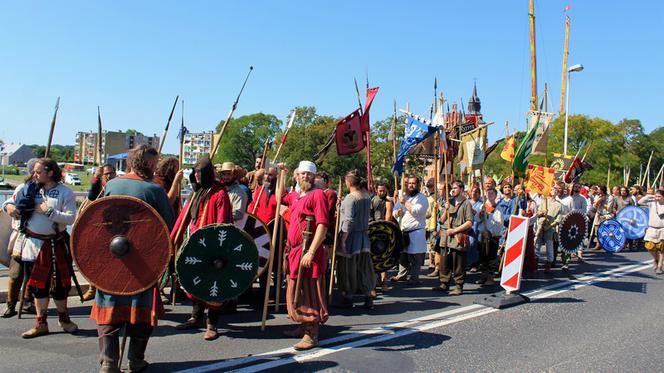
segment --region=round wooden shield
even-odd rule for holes
[[[588,230],[588,220],[585,214],[576,210],[570,212],[563,218],[558,231],[561,250],[569,254],[576,252],[581,247]]]
[[[258,250],[259,260],[259,264],[257,276],[261,276],[267,266],[272,245],[271,239],[272,237],[270,226],[263,224],[261,220],[254,215],[247,213],[247,217],[243,229],[249,236],[251,236]]]
[[[156,210],[138,198],[126,196],[108,196],[93,201],[81,212],[72,228],[71,235],[71,248],[73,257],[80,271],[88,281],[102,291],[116,295],[133,295],[145,291],[155,284],[167,268],[172,250],[168,227]]]
[[[627,239],[640,239],[644,237],[649,223],[649,217],[645,210],[637,206],[627,206],[619,211],[616,217],[616,219],[622,226],[626,234]]]
[[[611,219],[603,221],[599,226],[597,235],[599,242],[605,251],[613,253],[621,251],[626,242],[626,234],[622,226],[618,221]]]
[[[374,221],[369,223],[368,233],[371,244],[371,256],[375,272],[384,272],[394,267],[397,263],[401,252],[404,246],[402,233],[398,225],[390,221]]]
[[[245,232],[231,224],[211,224],[203,227],[194,232],[183,245],[176,258],[175,267],[180,283],[185,290],[196,298],[209,303],[219,303],[237,297],[250,287],[256,277],[258,269],[258,250],[251,236]]]

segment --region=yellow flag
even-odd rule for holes
[[[515,155],[516,142],[514,134],[512,135],[512,136],[508,138],[500,154],[501,158],[509,162],[513,162]]]
[[[547,196],[553,186],[555,178],[555,169],[546,167],[529,164],[526,172],[525,185],[527,191],[535,193],[538,193],[543,196]]]

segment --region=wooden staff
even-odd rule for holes
[[[333,247],[331,259],[330,278],[330,282],[328,294],[328,303],[331,302],[335,276],[334,271],[335,268],[336,254],[338,243],[339,232],[340,216],[340,211],[342,187],[342,179],[340,178],[339,180],[337,196],[338,196],[336,206],[336,224],[335,226]]]
[[[294,109],[291,115],[291,117],[285,131],[284,135],[283,135],[279,146],[272,160],[272,163],[275,163],[277,160],[281,150],[287,138],[287,135],[289,131],[293,125],[296,115],[296,110]]]
[[[393,160],[393,164],[397,163],[396,162],[397,155],[396,142],[396,136],[397,114],[396,99],[394,99],[394,110],[392,128],[391,130],[392,134],[392,144]],[[396,191],[398,187],[398,176],[395,172],[394,177],[394,191],[396,194]]]
[[[649,174],[650,166],[654,152],[654,150],[652,151],[650,156],[645,170],[645,175],[644,173],[642,180],[640,177],[639,181],[639,185],[641,185],[642,186],[644,181],[645,181],[648,174]]]
[[[167,123],[165,127],[164,132],[161,139],[158,150],[159,154],[163,153],[162,152],[163,146],[164,145],[171,121],[175,111],[177,103],[179,99],[179,95],[177,95],[175,100],[173,104],[172,109],[168,118]]]
[[[279,231],[278,237],[277,256],[276,260],[277,264],[277,274],[275,282],[276,286],[275,297],[275,312],[279,312],[281,297],[282,272],[285,268],[284,255],[284,237],[282,237],[282,230],[281,226],[285,228],[285,224],[280,219],[281,227],[278,228],[274,227]],[[282,189],[286,187],[286,174],[284,174],[284,179]],[[279,211],[276,213],[280,215]]]
[[[293,124],[295,117],[295,109],[293,111],[285,132],[282,138],[279,146],[272,160],[272,163],[275,164],[278,156],[286,140],[289,131]],[[256,209],[264,191],[264,187],[260,189],[256,199],[257,203],[255,204],[251,214],[255,214]],[[262,161],[261,168],[263,168],[265,163],[266,151],[264,151]],[[265,150],[267,150],[267,141],[266,146]]]
[[[250,75],[253,70],[253,66],[250,66],[249,72],[247,74],[240,91],[229,112],[218,134],[218,139],[209,155],[210,160],[212,161],[218,150],[222,138],[236,108]],[[180,241],[184,232],[184,228],[189,224],[190,210],[193,204],[189,203],[184,216],[173,240],[175,246]],[[190,198],[190,201],[194,201],[199,192],[200,191],[195,191]],[[213,137],[213,144],[214,142],[214,135]]]
[[[60,97],[58,97],[56,101],[56,103],[54,113],[50,127],[50,130],[47,144],[44,157],[49,157],[51,148],[54,131],[56,125],[57,115],[59,109]]]
[[[184,160],[184,138],[187,131],[184,124],[184,100],[181,100],[181,123],[179,135],[179,170],[183,170]],[[176,306],[177,290],[179,286],[179,282],[176,273],[171,273],[170,277],[171,279],[171,302],[172,306]],[[179,196],[178,200],[180,204],[182,199],[181,195],[182,189],[180,184],[179,192]]]
[[[659,178],[660,183],[660,187],[662,186],[661,179],[663,172],[664,168],[664,164],[663,163],[657,175],[654,179],[653,183],[651,187],[654,188],[658,181]]]
[[[281,219],[279,211],[281,206],[282,200],[281,196],[283,191],[283,182],[286,177],[286,171],[282,169],[277,178],[276,196],[277,202],[276,210],[277,212],[274,222],[274,226],[272,234],[272,241],[268,264],[266,287],[264,298],[261,329],[263,332],[266,328],[267,312],[271,284],[270,281],[272,274],[274,261],[275,251],[276,250],[281,247],[281,240],[279,240],[279,235]],[[275,280],[275,287],[280,289],[280,275]]]
[[[294,305],[296,308],[299,304],[300,299],[301,281],[302,276],[304,271],[302,263],[303,256],[308,253],[310,242],[313,232],[311,231],[314,220],[314,216],[308,214],[305,218],[306,224],[305,229],[302,233],[303,239],[301,253],[298,265],[298,276],[296,280],[295,295]],[[299,222],[290,222],[293,223],[299,224]]]
[[[97,166],[100,167],[103,163],[103,152],[102,131],[102,120],[100,110],[100,106],[98,106],[98,128],[97,141],[98,139],[97,146],[98,159]]]

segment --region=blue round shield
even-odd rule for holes
[[[621,251],[625,244],[627,238],[625,231],[620,223],[616,220],[610,219],[601,223],[598,228],[598,239],[602,247],[605,251],[613,253]]]
[[[639,239],[643,238],[648,227],[648,215],[642,208],[635,206],[628,206],[624,208],[617,214],[616,219],[622,226],[626,234],[627,239]]]

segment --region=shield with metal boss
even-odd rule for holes
[[[231,224],[211,224],[203,227],[195,231],[183,245],[176,259],[176,270],[181,286],[189,293],[196,298],[209,303],[219,303],[237,297],[250,287],[256,277],[258,271],[259,257],[258,250],[251,236],[245,232]]]
[[[640,239],[644,237],[648,226],[648,215],[644,209],[636,206],[627,206],[619,211],[616,217],[616,219],[622,226],[626,234],[626,239]]]
[[[558,231],[561,250],[569,254],[573,253],[582,247],[583,242],[588,230],[588,220],[585,214],[579,211],[572,211],[563,218]]]
[[[126,196],[108,196],[93,201],[81,212],[72,228],[71,235],[71,252],[79,270],[90,283],[102,291],[116,295],[133,295],[145,291],[155,284],[167,268],[172,250],[168,227],[157,211],[148,204],[137,198]]]
[[[374,221],[369,223],[368,233],[371,244],[371,256],[375,272],[383,272],[392,268],[397,264],[399,256],[404,246],[401,229],[394,223],[389,221]]]
[[[621,224],[617,221],[613,219],[603,221],[599,226],[597,235],[599,242],[605,251],[613,253],[621,251],[626,242],[626,234]]]

